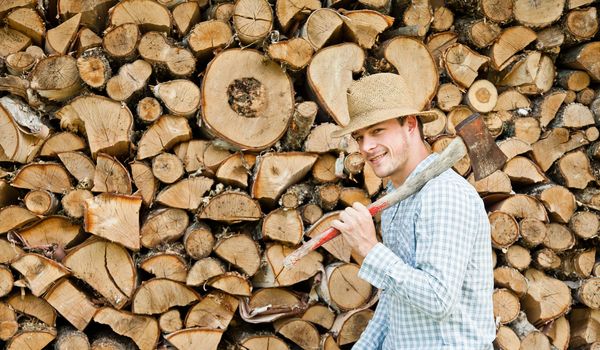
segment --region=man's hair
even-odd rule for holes
[[[420,136],[422,141],[425,141],[425,139],[423,131],[423,124],[420,119],[421,118],[415,117],[417,121],[418,128]],[[402,117],[400,117],[396,118],[402,127],[404,125],[406,121],[406,117],[404,116]]]

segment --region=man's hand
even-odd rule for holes
[[[375,226],[372,217],[368,210],[362,203],[355,202],[352,207],[348,207],[342,212],[337,220],[332,221],[331,225],[340,231],[352,249],[364,258],[368,253],[378,242],[376,237]]]

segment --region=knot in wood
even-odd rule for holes
[[[243,77],[245,78],[235,79],[228,87],[228,101],[231,108],[239,115],[248,118],[255,118],[261,115],[266,110],[267,104],[266,98],[267,93],[264,84],[252,77]]]

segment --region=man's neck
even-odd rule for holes
[[[397,174],[390,176],[393,186],[396,188],[403,184],[410,175],[421,162],[428,157],[431,153],[426,147],[421,147],[410,156],[403,170]]]

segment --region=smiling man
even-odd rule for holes
[[[373,318],[353,349],[363,350],[436,350],[491,349],[495,333],[492,303],[493,277],[489,221],[482,201],[477,193],[467,181],[450,169],[430,181],[418,192],[384,211],[381,218],[382,243],[378,242],[374,223],[366,207],[358,203],[345,209],[331,225],[340,230],[354,250],[364,257],[359,273],[360,277],[383,291]],[[422,112],[410,104],[412,99],[402,78],[397,74],[382,73],[369,76],[353,83],[347,95],[351,122],[333,135],[352,134],[360,146],[360,150],[378,177],[389,177],[388,191],[401,185],[409,178],[416,176],[429,164],[436,161],[437,155],[430,152],[423,139],[422,124],[436,119],[436,113],[429,111]]]

